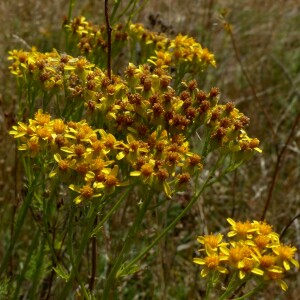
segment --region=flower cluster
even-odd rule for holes
[[[9,57],[13,62],[10,68],[12,73],[20,78],[32,88],[31,94],[40,95],[48,99],[48,105],[60,92],[61,100],[53,103],[56,113],[60,112],[66,123],[61,119],[50,120],[50,116],[40,111],[36,114],[34,120],[29,120],[29,124],[19,123],[11,133],[17,138],[21,138],[23,142],[19,149],[29,151],[34,157],[45,143],[59,144],[59,152],[53,152],[56,163],[64,162],[66,152],[69,160],[66,164],[73,170],[78,169],[78,162],[73,162],[76,157],[88,167],[83,173],[85,182],[94,188],[102,186],[93,182],[96,177],[88,172],[93,172],[91,158],[96,159],[92,144],[99,143],[108,135],[114,142],[114,151],[104,148],[104,153],[109,162],[126,161],[129,166],[120,176],[127,181],[131,177],[139,178],[142,182],[155,187],[161,187],[170,198],[172,192],[182,188],[202,166],[201,156],[190,151],[189,139],[199,128],[204,132],[202,157],[219,148],[224,153],[239,153],[247,155],[255,150],[260,151],[258,147],[259,141],[248,137],[244,129],[250,120],[237,110],[232,103],[218,104],[219,92],[217,88],[213,88],[207,93],[199,89],[195,80],[183,82],[180,93],[171,87],[172,77],[166,70],[158,67],[152,69],[147,65],[136,66],[132,63],[126,68],[124,78],[113,74],[110,80],[106,73],[83,57],[75,58],[66,54],[60,54],[56,51],[41,53],[34,49],[30,52],[12,50]],[[90,135],[80,140],[69,136],[87,128]],[[58,136],[53,126],[62,122],[64,130]],[[118,170],[117,163],[109,171],[116,175]],[[83,149],[82,155],[73,155],[78,147]],[[89,120],[76,123],[67,121],[83,119]],[[39,123],[40,114],[48,121]],[[96,139],[99,132],[102,139]],[[90,126],[97,128],[95,132]]]
[[[76,204],[84,200],[99,196],[103,193],[112,193],[116,186],[127,185],[126,181],[122,181],[118,178],[119,174],[119,169],[117,164],[110,158],[115,156],[117,150],[121,143],[116,140],[114,136],[102,130],[94,130],[83,120],[79,122],[65,122],[61,119],[57,119],[51,120],[50,115],[39,110],[35,115],[34,119],[30,119],[28,124],[20,122],[10,132],[15,138],[19,138],[21,143],[18,149],[22,151],[26,151],[32,156],[48,153],[54,157],[52,170],[48,176],[51,178],[59,174],[62,181],[77,183],[70,185],[71,189],[76,191],[80,194],[75,200]],[[100,133],[100,138],[97,134]]]
[[[125,140],[129,132],[146,141],[150,135],[160,126],[161,130],[167,130],[169,137],[173,138],[177,135],[184,134],[187,138],[203,125],[210,141],[206,153],[219,147],[233,152],[243,150],[247,151],[254,149],[259,151],[258,145],[260,141],[248,137],[244,129],[250,120],[237,110],[231,102],[224,104],[218,104],[219,92],[217,88],[212,88],[208,94],[199,89],[195,80],[183,83],[179,95],[171,86],[172,78],[166,70],[159,68],[152,69],[147,65],[141,65],[137,67],[131,63],[125,70],[125,80],[114,74],[110,80],[102,70],[96,67],[83,57],[74,58],[65,54],[60,54],[56,51],[48,53],[17,51],[10,51],[10,58],[13,62],[10,68],[12,73],[23,78],[25,82],[33,81],[37,83],[36,89],[43,95],[48,91],[51,96],[53,90],[64,90],[65,108],[70,107],[70,103],[74,106],[72,112],[76,112],[76,107],[80,107],[85,104],[87,115],[92,117],[94,125],[101,128],[105,125],[109,132]],[[63,106],[63,100],[59,104]]]
[[[200,276],[205,277],[208,273],[216,271],[225,274],[233,272],[237,272],[240,280],[249,280],[255,275],[257,280],[266,281],[275,281],[279,283],[281,288],[285,291],[287,290],[287,285],[282,279],[286,272],[290,270],[291,264],[299,269],[299,263],[294,257],[297,250],[295,247],[283,244],[280,240],[278,234],[272,230],[272,226],[264,222],[255,221],[237,222],[230,218],[226,220],[231,224],[231,230],[228,234],[229,242],[223,241],[223,234],[214,234],[199,236],[197,240],[204,247],[198,251],[205,254],[203,258],[194,258],[194,262],[203,266]]]
[[[18,77],[28,87],[26,91],[31,113],[37,106],[33,98],[43,97],[43,111],[39,110],[28,124],[20,122],[10,133],[22,141],[19,150],[27,150],[33,157],[45,150],[52,152],[54,170],[50,174],[50,178],[59,173],[74,173],[78,181],[69,187],[79,193],[76,202],[106,193],[113,192],[116,186],[138,182],[150,185],[153,189],[163,190],[169,198],[175,192],[185,187],[192,177],[202,169],[202,157],[206,157],[212,150],[220,149],[222,153],[231,154],[233,164],[244,160],[255,150],[260,152],[258,139],[248,137],[245,129],[250,120],[236,109],[233,103],[219,104],[219,90],[213,87],[208,93],[199,89],[196,80],[183,81],[179,88],[167,67],[184,62],[193,67],[195,58],[201,65],[214,64],[213,56],[191,38],[180,35],[173,40],[146,30],[140,25],[131,24],[128,34],[130,39],[133,35],[146,45],[155,44],[157,59],[153,56],[150,60],[153,66],[146,64],[137,66],[130,62],[123,76],[112,74],[109,79],[107,72],[99,68],[92,49],[106,49],[104,27],[97,28],[82,17],[77,17],[71,23],[66,25],[67,29],[80,37],[80,49],[93,54],[93,63],[84,56],[74,57],[64,53],[60,54],[55,50],[45,53],[38,52],[35,48],[28,52],[19,50],[10,51],[11,73]],[[202,155],[191,152],[189,141],[196,131],[202,135],[200,150]],[[114,40],[127,40],[127,33],[121,34],[123,29],[120,25],[114,32]],[[46,112],[51,109],[59,119],[52,119]],[[161,51],[168,53],[164,57]],[[87,121],[74,122],[83,119]]]
[[[164,68],[171,66],[174,67],[179,68],[182,63],[188,62],[188,65],[196,71],[203,69],[209,65],[216,66],[214,55],[208,51],[208,49],[202,47],[194,38],[180,34],[173,39],[169,39],[163,34],[159,34],[146,29],[140,24],[131,24],[130,27],[129,35],[133,41],[138,42],[143,50],[142,52],[152,55],[148,61],[159,67]]]
[[[169,140],[165,130],[152,132],[146,142],[135,139],[134,135],[128,133],[126,141],[119,141],[111,134],[102,129],[93,130],[85,121],[75,122],[71,121],[65,122],[61,119],[51,119],[50,115],[38,110],[33,119],[29,119],[28,124],[21,122],[10,131],[11,135],[20,140],[19,150],[26,151],[33,157],[42,154],[48,153],[54,157],[52,168],[49,177],[51,178],[59,174],[64,181],[77,183],[69,186],[72,190],[77,191],[80,195],[75,199],[75,203],[105,194],[113,193],[116,186],[122,186],[127,185],[138,178],[144,183],[150,185],[155,189],[164,191],[167,196],[171,198],[172,192],[182,188],[188,183],[192,175],[202,168],[201,157],[189,151],[189,144],[180,134]]]
[[[106,25],[98,26],[86,20],[86,18],[82,16],[78,16],[65,25],[66,30],[72,33],[72,37],[75,42],[77,47],[82,55],[88,56],[95,59],[101,66],[101,61],[106,55],[108,47]],[[113,53],[117,54],[122,46],[124,48],[124,43],[129,39],[128,34],[125,29],[125,26],[121,24],[114,25],[112,32],[112,46]]]
[[[122,47],[124,48],[126,40],[131,43],[131,48],[140,47],[141,56],[140,61],[144,62],[148,61],[156,66],[160,68],[169,68],[167,67],[179,68],[184,65],[187,68],[185,72],[193,71],[194,73],[204,69],[209,65],[216,66],[214,55],[200,45],[194,38],[180,34],[173,39],[169,38],[162,33],[153,32],[147,29],[141,24],[135,24],[133,23],[128,26],[120,24],[115,25],[112,31],[112,49],[117,54]],[[72,37],[76,40],[77,46],[82,54],[86,54],[93,53],[93,57],[100,57],[100,51],[107,52],[107,41],[105,25],[99,27],[94,25],[81,16],[78,16],[65,25],[66,29],[72,33]]]

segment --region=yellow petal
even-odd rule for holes
[[[224,267],[218,266],[217,269],[220,273],[224,274],[228,274],[230,272]]]
[[[194,257],[193,262],[197,264],[204,265],[205,263],[205,261],[203,259],[199,258],[195,258]]]
[[[136,177],[141,175],[141,172],[139,171],[132,171],[131,173],[130,171],[130,176]]]
[[[286,270],[288,270],[286,271],[290,270],[290,266],[288,262],[285,260],[283,261],[283,265],[285,269]]]
[[[206,277],[208,274],[208,270],[209,269],[205,268],[201,271],[201,276],[204,277]]]
[[[235,226],[236,224],[236,223],[233,219],[229,218],[227,218],[227,221],[230,225]]]
[[[240,270],[239,273],[239,277],[241,280],[245,277],[246,273],[242,270]]]
[[[234,231],[229,231],[231,232],[228,232],[227,236],[230,237],[232,237],[238,234]]]
[[[172,197],[172,193],[171,189],[169,185],[166,181],[163,181],[163,185],[164,191],[167,197],[170,198]]]
[[[283,291],[287,291],[288,287],[288,285],[282,280],[279,281],[280,285],[280,286]]]
[[[264,271],[257,268],[254,268],[250,271],[253,273],[257,275],[261,275],[260,276],[264,275]]]

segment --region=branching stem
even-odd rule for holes
[[[105,15],[107,31],[107,41],[108,45],[107,50],[107,70],[108,78],[111,79],[111,35],[112,29],[110,26],[109,14],[108,5],[108,0],[105,0]]]

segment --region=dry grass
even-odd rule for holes
[[[155,16],[155,30],[166,30],[171,34],[180,32],[190,34],[215,53],[218,68],[209,72],[202,82],[203,87],[208,89],[212,86],[219,87],[225,100],[231,99],[244,112],[251,118],[251,134],[259,137],[264,152],[249,163],[208,191],[189,215],[185,217],[166,241],[161,243],[155,261],[150,262],[151,271],[140,272],[133,277],[136,283],[124,290],[123,299],[132,299],[130,295],[136,295],[136,299],[146,299],[150,290],[160,289],[161,293],[151,297],[163,299],[168,295],[174,299],[200,299],[199,292],[203,287],[191,259],[197,247],[194,242],[196,236],[208,231],[223,230],[226,225],[225,215],[243,219],[261,218],[268,196],[271,202],[266,214],[267,221],[274,225],[276,231],[281,232],[300,212],[299,184],[300,180],[300,129],[295,124],[300,113],[300,42],[299,38],[300,16],[300,4],[294,0],[262,1],[230,1],[218,0],[190,1],[152,0],[136,18],[150,27],[149,15]],[[13,79],[8,73],[7,51],[14,48],[25,48],[35,44],[42,50],[51,50],[53,46],[59,49],[64,40],[60,33],[62,19],[67,13],[67,2],[57,0],[44,2],[35,0],[1,1],[0,6],[0,14],[5,17],[0,28],[0,156],[0,216],[1,224],[0,233],[3,239],[8,239],[8,232],[4,229],[10,226],[11,219],[22,192],[22,173],[17,163],[14,144],[6,132],[15,121],[16,107],[18,98],[17,87]],[[291,289],[284,295],[278,295],[278,289],[269,290],[258,299],[298,299],[297,291],[300,287],[300,276],[293,275],[287,281]],[[82,13],[96,22],[102,18],[99,1],[78,1],[74,14]],[[297,217],[287,230],[283,240],[300,247],[300,223]],[[225,21],[232,25],[232,37],[224,29]],[[187,200],[183,197],[178,206],[184,205]],[[0,246],[0,258],[3,254],[3,250]]]

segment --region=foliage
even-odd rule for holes
[[[24,195],[15,216],[15,223],[0,270],[2,274],[12,267],[12,259],[22,261],[22,266],[11,278],[15,298],[29,291],[29,298],[54,296],[64,299],[76,297],[90,299],[101,297],[105,299],[119,290],[120,298],[133,298],[139,285],[146,287],[148,281],[155,281],[156,276],[147,271],[160,257],[163,262],[167,257],[163,239],[177,224],[192,223],[185,219],[189,210],[208,193],[221,186],[229,178],[229,174],[251,158],[255,150],[260,152],[258,139],[247,136],[249,119],[240,112],[232,102],[221,104],[219,90],[211,87],[207,93],[198,87],[208,80],[207,67],[216,65],[215,56],[189,35],[179,34],[172,39],[165,33],[158,33],[132,21],[139,1],[130,1],[126,8],[129,17],[122,23],[117,14],[122,1],[116,1],[111,14],[112,32],[111,39],[106,25],[96,26],[83,17],[70,18],[74,2],[70,0],[69,17],[64,21],[65,47],[56,45],[58,50],[45,51],[32,47],[30,51],[16,50],[9,51],[10,71],[18,79],[18,122],[10,131],[17,141],[26,178]],[[278,238],[270,239],[273,244],[266,247],[279,256],[277,248],[286,247],[291,250],[287,260],[273,270],[279,276],[265,276],[278,282],[285,291],[288,286],[281,279],[284,272],[289,270],[288,260],[298,266],[294,256],[296,248],[281,245]],[[250,279],[243,263],[238,262],[236,275],[232,276],[242,286]],[[34,235],[27,240],[28,251],[24,251],[22,258],[15,255],[23,252],[17,246],[21,236],[29,227]],[[167,273],[162,268],[163,285],[157,295],[148,290],[141,297],[167,297]],[[174,297],[186,297],[188,290],[180,276],[177,293],[170,289],[168,294]],[[258,262],[265,252],[259,253],[254,249],[246,259]],[[229,261],[231,248],[224,245],[221,261]],[[211,276],[206,291],[208,297],[211,285],[220,284],[220,278]],[[223,13],[221,20],[234,42],[233,32]],[[202,265],[213,256],[213,250],[205,247],[207,258],[198,260]],[[226,294],[233,293],[237,285],[232,286],[225,277]],[[262,276],[261,269],[253,262],[254,276]],[[229,219],[234,231],[238,225],[247,224]],[[238,248],[242,242],[232,242],[231,247]],[[260,291],[259,286],[243,297]],[[252,237],[244,243],[251,248]],[[267,200],[264,212],[264,218],[269,204]],[[170,244],[176,246],[176,237]],[[218,271],[227,272],[221,266]],[[252,287],[249,280],[248,291]],[[212,201],[207,208],[214,206]],[[30,288],[25,287],[29,280]],[[182,202],[184,196],[188,202]]]

